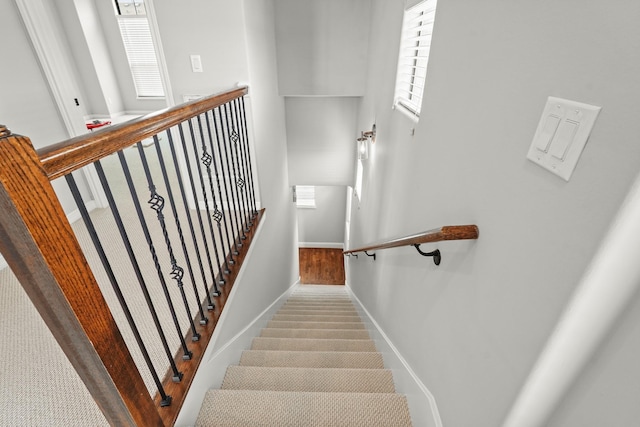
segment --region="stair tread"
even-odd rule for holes
[[[326,339],[283,338],[257,337],[253,339],[251,349],[254,350],[279,350],[302,351],[377,351],[373,340]]]
[[[351,310],[334,310],[300,309],[282,308],[275,314],[308,315],[306,314],[315,315],[324,315],[331,316],[329,315],[342,316],[355,316],[359,315],[355,309]]]
[[[272,320],[267,323],[267,328],[292,328],[315,329],[317,328],[322,329],[365,329],[365,325],[361,321],[355,322],[339,322],[317,321],[276,321]]]
[[[366,352],[304,351],[254,350],[245,350],[242,354],[239,364],[243,366],[271,366],[294,367],[361,368],[376,368],[380,369],[384,368],[384,364],[382,354],[378,352]]]
[[[395,389],[391,371],[384,369],[327,368],[273,367],[262,367],[233,365],[228,367],[222,384],[221,389],[252,390],[289,391],[383,393],[394,393]]]
[[[225,427],[248,426],[296,426],[375,427],[390,426],[399,427],[412,426],[406,399],[403,395],[388,393],[340,393],[228,390],[209,390],[206,395],[195,426],[214,426]]]
[[[357,315],[342,315],[338,316],[312,315],[299,315],[279,314],[275,314],[272,318],[272,320],[295,321],[326,321],[330,320],[336,322],[354,322],[361,321],[361,318]]]
[[[371,339],[371,338],[367,330],[361,329],[324,329],[284,328],[263,328],[260,334],[261,337],[284,338],[307,338],[312,339],[316,338],[321,339],[329,339],[333,338],[338,339]]]

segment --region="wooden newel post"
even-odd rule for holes
[[[28,295],[111,425],[124,426],[161,426],[162,421],[127,348],[55,193],[28,138],[12,134],[4,125],[0,125],[0,250]]]

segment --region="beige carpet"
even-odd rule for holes
[[[251,348],[243,352],[238,365],[229,366],[220,389],[208,390],[197,420],[196,426],[308,426],[339,427],[412,426],[406,398],[396,393],[391,371],[384,369],[382,357],[352,304],[344,287],[330,286],[300,286],[291,296],[253,342]]]

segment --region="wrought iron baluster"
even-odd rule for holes
[[[217,168],[216,164],[215,153],[212,149],[210,154],[208,153],[204,133],[202,126],[201,120],[199,115],[198,120],[200,128],[203,156],[207,154],[207,162],[205,164],[214,208],[214,212],[212,218],[216,221],[221,244],[224,248],[225,241],[224,240],[224,235],[222,231],[222,222],[224,215],[222,211],[218,207],[213,181],[211,166],[213,164],[216,175],[217,175]],[[211,131],[208,115],[205,112],[204,114],[207,130],[207,135],[210,142],[212,138]],[[223,261],[227,270],[229,270],[229,266],[227,262],[227,256],[223,249],[222,253]],[[211,143],[208,144],[212,148]]]
[[[234,99],[232,102],[232,120],[236,141],[236,147],[238,168],[243,178],[243,184],[241,189],[243,212],[243,220],[245,225],[244,230],[245,233],[249,231],[252,224],[249,212],[248,193],[248,184],[249,178],[245,166],[244,161],[243,140],[242,131],[239,124],[240,119],[238,105],[238,100]]]
[[[143,341],[138,328],[134,320],[128,305],[117,280],[94,225],[87,210],[82,197],[72,174],[65,175],[65,177],[85,225],[106,273],[131,329],[137,344],[140,349],[146,364],[151,374],[155,384],[161,397],[161,406],[168,406],[171,402],[171,396],[167,395],[150,358],[148,351]],[[174,374],[178,371],[176,368]],[[175,362],[172,366],[175,367]]]
[[[231,239],[229,235],[229,225],[227,220],[229,215],[224,214],[224,197],[222,193],[222,185],[224,185],[220,178],[220,171],[218,167],[218,164],[222,165],[220,153],[219,150],[217,158],[213,163],[215,176],[216,176],[216,185],[220,202],[220,207],[219,216],[217,220],[219,227],[223,226],[220,222],[224,223],[224,227],[226,239],[226,247],[231,249]],[[209,117],[212,111],[205,112],[205,116],[209,138],[209,145],[212,153],[215,158],[215,146],[218,145],[219,138],[213,115],[211,121]],[[233,258],[234,254],[232,250],[228,257],[230,262],[235,262]],[[211,124],[212,120],[214,124],[215,136],[212,131]]]
[[[233,178],[231,175],[229,164],[229,155],[227,150],[225,134],[222,117],[221,107],[217,107],[213,112],[214,125],[218,141],[219,156],[221,163],[221,168],[223,172],[223,179],[225,187],[225,192],[228,209],[230,214],[233,240],[233,246],[229,248],[233,254],[238,255],[241,244],[237,240],[236,235],[237,223],[237,217],[235,214],[235,204],[233,196]],[[229,178],[228,183],[226,177],[228,173]],[[224,148],[224,156],[221,154]]]
[[[195,233],[195,231],[183,182],[177,154],[174,144],[171,131],[169,129],[167,133],[176,175],[177,176],[185,214],[187,218],[192,241],[194,246],[196,256],[207,300],[207,304],[208,310],[213,310],[214,306],[207,283],[207,279],[205,273],[199,246]],[[181,127],[178,125],[185,155],[184,158],[185,163],[191,185],[193,186],[193,180],[191,168],[184,143],[184,138]],[[195,210],[199,214],[199,210],[196,205]],[[194,202],[197,203],[197,202],[194,195]],[[211,279],[215,281],[215,278]]]
[[[183,352],[183,359],[191,359],[192,353],[188,348],[184,339],[179,321],[175,312],[175,309],[169,293],[162,269],[160,265],[156,250],[145,219],[127,162],[123,152],[119,150],[118,155],[132,198],[136,211],[156,269],[160,283],[164,293],[181,345]]]
[[[240,208],[238,192],[239,191],[238,180],[238,175],[237,175],[232,142],[232,129],[229,123],[229,103],[222,105],[225,114],[225,118],[226,140],[228,144],[226,147],[228,148],[231,158],[231,165],[230,172],[233,171],[234,183],[232,187],[232,195],[234,203],[234,210],[236,215],[238,236],[241,240],[246,239],[246,236],[242,228],[242,224],[240,223],[239,214]]]
[[[192,266],[191,261],[184,237],[181,224],[173,195],[173,192],[167,171],[164,158],[158,137],[154,136],[156,152],[166,189],[179,238],[187,268],[194,292],[198,309],[200,316],[200,324],[206,324],[208,320],[203,311],[199,294],[195,281],[195,277]],[[200,337],[200,334],[198,333],[193,335],[193,339],[197,341]],[[177,175],[178,182],[181,182],[181,177]],[[166,133],[170,136],[170,128]],[[188,308],[189,305],[185,299],[185,303]],[[169,137],[169,143],[172,143],[171,139]]]
[[[211,261],[211,256],[208,247],[207,240],[205,235],[204,228],[202,229],[204,242],[207,249],[207,253],[213,282],[214,294],[217,296],[221,295],[217,284],[224,284],[225,282],[223,275],[231,273],[228,268],[223,270],[219,258],[218,251],[211,220],[212,216],[210,211],[208,198],[206,192],[206,187],[201,167],[197,167],[198,175],[206,210],[207,214],[207,219],[214,248],[214,252],[218,268],[219,275],[219,279],[217,279],[218,275],[214,271]],[[207,157],[203,155],[201,159],[199,157],[197,145],[197,141],[193,127],[192,118],[187,121],[190,132],[196,164],[199,162],[206,161]],[[194,196],[196,204],[198,204],[197,195],[194,188]],[[200,211],[199,206],[197,206],[198,212]],[[202,219],[200,223],[202,228]]]
[[[245,99],[243,96],[241,99],[242,120],[243,126],[243,132],[245,139],[245,147],[247,155],[248,175],[251,179],[249,181],[251,189],[250,194],[251,194],[253,214],[252,215],[252,219],[256,217],[258,213],[257,208],[255,197],[255,188],[253,179],[253,175],[251,159],[251,154],[248,135],[247,124],[246,112],[245,105]]]
[[[184,289],[183,276],[184,278],[184,269],[178,264],[174,254],[171,241],[166,224],[165,217],[163,212],[165,203],[164,197],[159,194],[153,180],[142,143],[138,142],[137,146],[147,181],[150,195],[148,203],[152,209],[156,212],[158,221],[161,227],[167,250],[170,258],[171,268],[171,278],[175,280],[181,295],[192,331],[192,341],[199,341],[200,335],[197,331],[191,315],[189,304]],[[159,142],[156,135],[154,135],[154,142],[157,146]]]

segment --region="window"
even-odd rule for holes
[[[316,208],[315,199],[315,186],[305,186],[299,185],[295,187],[295,200],[297,208]]]
[[[358,197],[358,200],[362,200],[362,195],[363,173],[363,165],[362,160],[358,159],[357,162],[356,176],[355,189],[356,196]]]
[[[416,119],[419,118],[424,91],[430,47],[436,8],[436,0],[425,0],[406,10],[404,16],[394,98],[394,108],[398,108]]]
[[[142,0],[131,1],[115,0],[115,7],[119,27],[138,98],[153,97],[164,97],[165,95],[153,41],[148,21],[146,15],[146,9]]]

